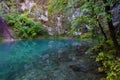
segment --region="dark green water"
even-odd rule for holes
[[[71,69],[68,68],[68,64],[76,63],[74,61],[76,60],[75,53],[79,53],[76,51],[79,45],[80,47],[82,42],[81,42],[77,40],[23,40],[21,41],[9,42],[0,44],[0,80],[88,80],[89,78],[94,80],[98,80],[99,79],[94,79],[92,78],[96,78],[96,75],[92,75],[92,77],[89,77],[92,72],[86,75],[88,75],[88,79],[84,79],[84,77],[80,79],[79,78],[79,77],[75,75],[77,73],[73,73],[72,74]],[[87,60],[88,58],[85,59],[86,56],[84,54],[82,58],[81,56],[81,60],[87,64],[89,60]],[[83,74],[85,72],[81,73],[81,77]],[[85,41],[84,44],[87,44]],[[80,64],[83,65],[84,67],[84,64]],[[71,76],[71,78],[68,77]]]

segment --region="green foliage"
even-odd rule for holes
[[[70,5],[72,2],[72,0],[49,0],[48,4],[49,2],[48,10],[50,14],[51,15],[55,15],[61,13],[65,11],[70,7],[72,7],[72,5]],[[52,12],[52,13],[51,14],[51,12]]]
[[[5,18],[7,22],[10,26],[14,26],[16,23],[20,15],[21,14],[11,13],[10,14],[6,14],[5,17]]]
[[[105,53],[108,53],[109,51],[114,49],[114,47],[112,41],[113,40],[106,40],[108,41],[104,41],[99,44],[94,46],[92,49],[95,53],[99,53],[100,52],[105,51]]]
[[[111,40],[107,40],[109,41],[106,41],[100,44],[95,46],[93,49],[94,51],[98,53],[98,55],[96,59],[97,62],[101,62],[99,63],[103,65],[99,67],[98,70],[100,72],[105,72],[107,75],[104,80],[120,80],[120,75],[119,77],[120,71],[120,58],[115,56],[116,51],[115,50],[113,44]]]
[[[89,28],[89,31],[93,31],[91,30],[97,25],[93,24],[95,23],[95,20],[91,18],[87,15],[81,15],[83,16],[78,16],[77,18],[72,21],[71,25],[71,29],[75,31],[77,30],[75,29],[80,29],[81,27],[85,27],[85,23],[86,24],[90,26]]]
[[[114,58],[113,54],[110,54],[110,50],[108,53],[100,52],[96,59],[96,61],[101,62],[103,66],[99,67],[98,70],[100,72],[101,72],[100,67],[102,70],[103,71],[107,74],[107,77],[104,79],[107,80],[120,80],[120,75],[119,77],[120,71],[120,58]],[[111,53],[116,52],[113,50],[111,50]]]
[[[18,38],[26,39],[30,39],[35,38],[41,35],[43,31],[44,32],[43,28],[42,30],[42,26],[40,22],[36,21],[35,21],[32,19],[28,17],[28,13],[20,14],[16,14],[12,13],[10,14],[5,15],[5,17],[7,21],[7,22],[11,27],[12,25],[12,28],[15,34]]]
[[[92,33],[90,32],[86,33],[81,34],[81,36],[79,37],[83,38],[81,39],[88,38],[92,37]]]

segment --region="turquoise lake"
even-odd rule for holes
[[[78,78],[75,74],[71,72],[71,76],[74,77],[72,78],[70,78],[68,77],[68,73],[70,73],[71,70],[72,69],[67,68],[69,64],[74,63],[75,63],[74,61],[76,60],[75,53],[78,53],[77,48],[82,45],[84,44],[89,45],[85,42],[82,42],[78,40],[60,40],[46,39],[43,39],[39,40],[24,40],[11,42],[1,43],[0,46],[0,80],[74,80],[74,78],[76,78],[75,80],[85,80],[84,78],[78,79]],[[81,55],[81,60],[85,61],[86,62],[85,66],[87,63],[87,58],[85,59],[86,56],[84,54],[82,57]],[[91,79],[95,77],[95,78],[97,77],[93,75]],[[84,68],[84,64],[82,64],[83,66]],[[82,75],[84,73],[83,71]],[[89,79],[89,74],[88,77]],[[88,61],[90,61],[89,59]],[[59,78],[58,76],[59,74]],[[91,72],[90,73],[91,75]]]

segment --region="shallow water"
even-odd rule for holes
[[[82,45],[84,44],[89,45],[85,42],[83,42],[76,40],[54,40],[50,39],[44,40],[26,40],[18,41],[3,43],[0,44],[0,80],[86,80],[90,79],[94,80],[98,80],[99,79],[94,79],[99,77],[99,75],[94,75],[95,72],[92,71],[86,71],[87,69],[86,68],[91,65],[87,65],[89,62],[90,61],[86,55],[81,55],[83,56],[79,57],[81,59],[77,59],[77,55],[76,57],[75,54],[78,53],[77,48]],[[86,69],[82,71],[77,72],[77,73],[69,67],[69,65],[73,65],[73,63],[80,63],[80,65],[84,67],[81,68]],[[89,77],[85,77],[86,74]],[[81,76],[76,74],[81,74]],[[82,77],[81,79],[78,77]],[[95,66],[94,64],[93,69]],[[93,73],[93,74],[92,76],[91,73]]]

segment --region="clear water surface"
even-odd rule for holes
[[[90,79],[94,80],[93,78],[95,78],[96,76],[92,75],[95,77],[91,78],[92,77],[88,77],[87,79],[84,78],[87,76],[79,78],[73,73],[72,73],[71,69],[66,68],[69,66],[66,64],[70,64],[72,60],[74,61],[74,54],[76,52],[76,49],[74,49],[77,45],[77,47],[81,45],[81,42],[78,40],[59,40],[47,39],[43,39],[41,40],[24,40],[11,42],[1,43],[0,46],[0,80],[87,80],[90,78]],[[86,74],[89,76],[91,74],[91,73]],[[73,58],[71,58],[71,55],[72,55]],[[68,62],[70,63],[65,63]],[[82,59],[84,59],[83,57]]]

